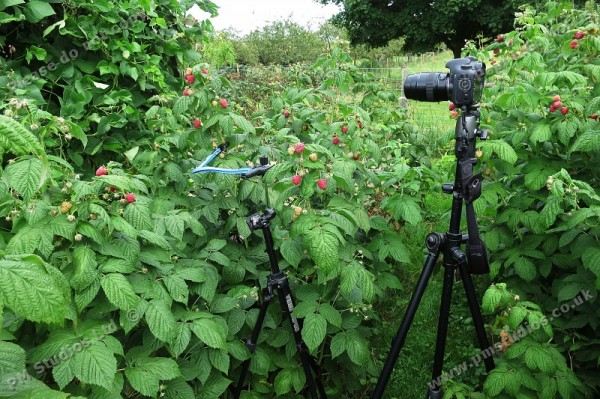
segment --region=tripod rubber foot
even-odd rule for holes
[[[428,391],[427,399],[442,399],[443,395],[442,390],[440,389],[436,391],[437,390],[432,390],[431,387]]]

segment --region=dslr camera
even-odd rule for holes
[[[481,98],[484,85],[486,68],[485,63],[479,61],[474,57],[470,56],[465,58],[460,58],[448,61],[445,66],[451,71],[448,73],[430,72],[407,75],[404,85],[404,94],[406,98],[421,101],[433,102],[446,101],[448,100],[454,103],[457,107],[468,106],[478,102]]]

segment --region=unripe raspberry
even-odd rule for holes
[[[78,235],[77,233],[74,237],[75,241],[80,241],[84,238],[83,237],[82,235],[78,233]]]
[[[287,151],[289,155],[293,155],[295,152],[295,148],[294,146],[290,146]]]
[[[316,153],[312,153],[309,155],[309,159],[314,162],[318,160],[318,155]]]
[[[76,217],[75,216],[71,214],[72,215],[68,215],[67,218],[68,221],[71,222],[75,221]]]

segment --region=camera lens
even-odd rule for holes
[[[436,102],[449,100],[448,74],[431,72],[432,73],[421,73],[408,75],[404,84],[404,96],[409,99],[420,101]]]

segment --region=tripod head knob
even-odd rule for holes
[[[482,140],[487,140],[489,134],[488,130],[485,130],[477,129],[476,134],[476,136],[480,138]]]

